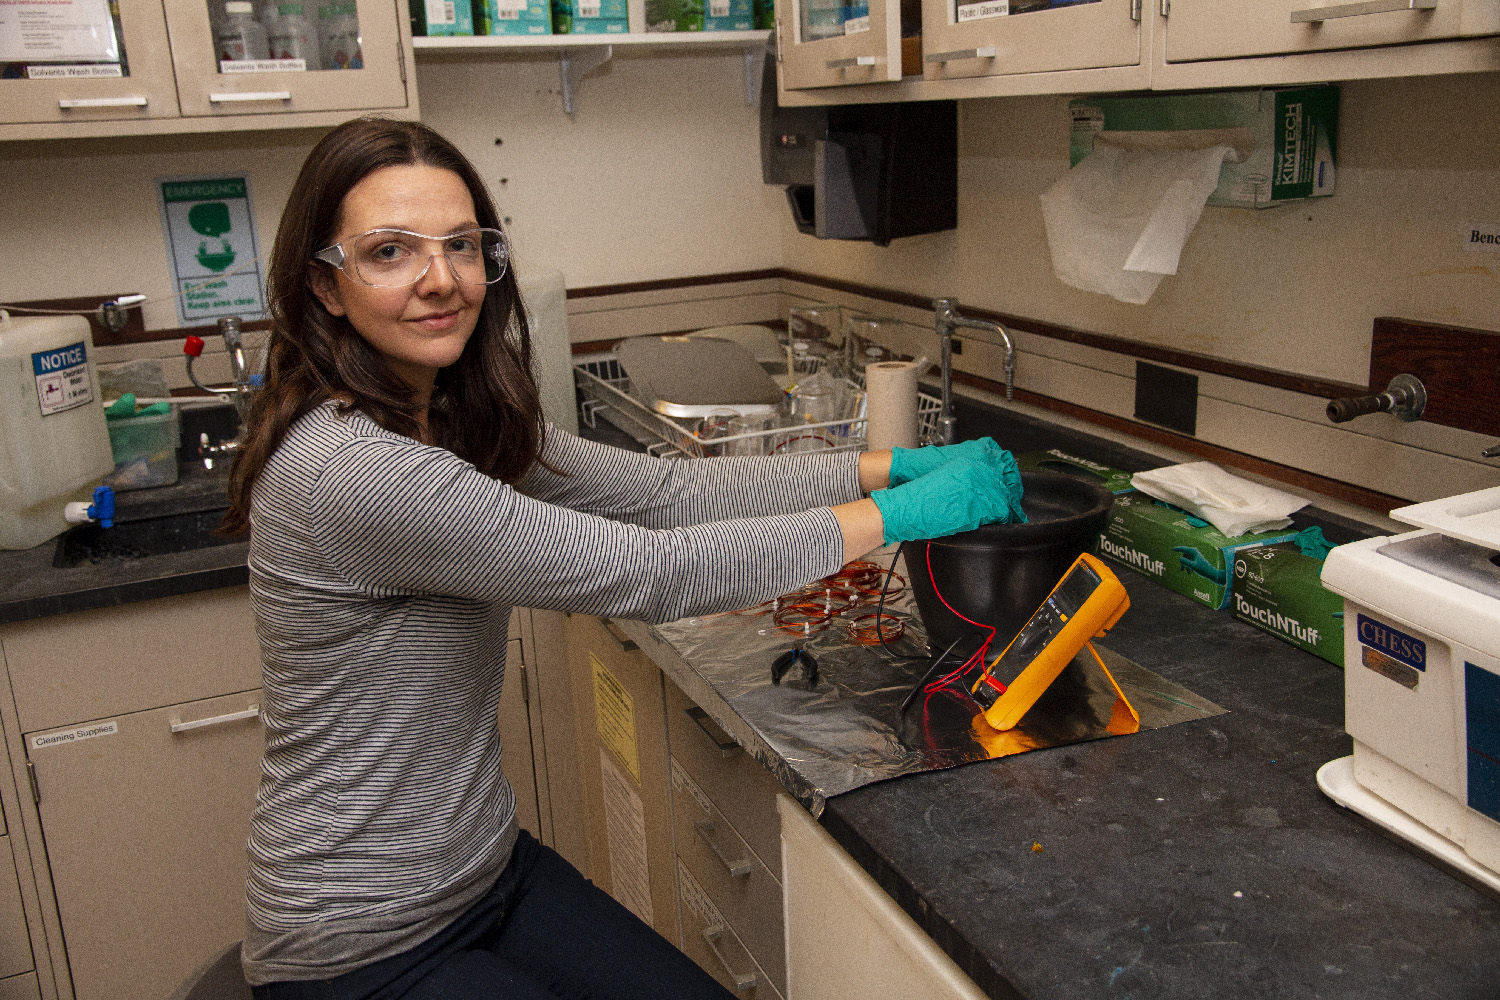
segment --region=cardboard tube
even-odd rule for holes
[[[866,366],[867,408],[867,449],[874,451],[895,447],[914,448],[919,445],[917,409],[918,396],[917,367],[915,362],[883,361]]]

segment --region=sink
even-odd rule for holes
[[[223,508],[120,522],[107,529],[94,524],[81,526],[68,531],[59,538],[53,560],[54,568],[70,568],[116,560],[139,559],[243,542],[247,535],[224,536],[216,533],[224,513]]]

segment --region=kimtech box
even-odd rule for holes
[[[756,26],[753,0],[704,0],[705,11],[704,30],[713,31],[751,30]]]
[[[412,0],[410,9],[413,34],[435,37],[444,36],[473,36],[474,30],[472,0]]]
[[[1264,208],[1292,200],[1328,196],[1334,191],[1339,89],[1335,86],[1321,86],[1127,97],[1088,97],[1070,101],[1071,130],[1070,159],[1074,166],[1093,150],[1096,136],[1107,131],[1128,148],[1204,148],[1221,143],[1235,147],[1239,161],[1225,161],[1218,186],[1208,200],[1209,205]]]
[[[552,25],[550,0],[473,0],[474,24],[474,34],[484,36],[513,35],[551,35]]]
[[[627,0],[551,0],[553,28],[555,34],[621,34],[629,32]]]
[[[1031,452],[1013,456],[1021,471],[1044,471],[1060,473],[1101,485],[1116,495],[1135,490],[1130,481],[1132,474],[1067,452],[1056,447],[1045,451]]]
[[[1334,547],[1362,537],[1359,533],[1315,524],[1288,541],[1236,552],[1232,600],[1235,617],[1281,638],[1335,665],[1344,666],[1344,599],[1321,585],[1320,575],[1328,552]]]
[[[1297,533],[1293,529],[1227,537],[1203,520],[1137,491],[1116,496],[1111,521],[1100,537],[1100,554],[1153,578],[1165,586],[1217,610],[1229,603],[1229,578],[1238,551],[1288,540]]]

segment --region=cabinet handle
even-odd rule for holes
[[[102,97],[94,98],[58,99],[59,107],[64,109],[83,108],[134,107],[145,107],[148,103],[148,98],[141,96],[123,96],[119,97]]]
[[[602,617],[598,619],[601,624],[616,642],[620,644],[622,652],[633,652],[639,649],[638,644],[633,640],[616,624],[609,618]]]
[[[177,719],[170,720],[170,729],[172,733],[177,733],[255,718],[260,714],[259,705],[252,705],[246,709],[218,716],[184,722]]]
[[[290,101],[293,97],[289,91],[266,91],[264,92],[243,92],[209,93],[208,98],[211,103],[275,101]]]
[[[716,823],[710,820],[696,820],[694,824],[694,830],[698,837],[714,854],[724,866],[730,875],[735,878],[747,877],[751,872],[752,868],[749,858],[733,860],[726,856],[722,849],[711,836],[716,830]]]
[[[871,67],[879,63],[885,62],[883,58],[871,55],[863,55],[859,56],[825,61],[828,69],[839,69],[855,67]]]
[[[1291,23],[1315,23],[1329,19],[1410,10],[1430,11],[1438,7],[1439,0],[1363,0],[1356,2],[1292,11],[1290,17]]]
[[[928,54],[923,58],[926,63],[941,63],[971,59],[993,59],[998,55],[995,47],[982,47],[978,48]]]
[[[715,730],[719,728],[702,708],[694,706],[684,710],[689,717],[723,757],[729,757],[742,749],[738,743],[720,729],[716,734]]]
[[[734,985],[735,992],[744,992],[754,988],[756,984],[756,977],[754,973],[741,973],[734,970],[720,948],[718,943],[722,936],[723,930],[717,926],[709,926],[702,931],[702,937]]]

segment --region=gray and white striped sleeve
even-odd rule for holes
[[[352,440],[329,458],[310,494],[312,526],[328,561],[350,584],[376,598],[431,594],[657,622],[753,605],[835,571],[842,561],[842,534],[835,516],[826,508],[656,530],[561,506],[518,491],[487,476],[448,451],[388,436]],[[617,487],[619,496],[650,499],[660,481],[638,482],[626,476]],[[665,508],[692,509],[689,500]],[[634,468],[627,462],[616,473]]]
[[[528,495],[577,510],[654,528],[675,527],[725,519],[798,512],[859,499],[858,453],[848,452],[760,457],[730,457],[697,459],[659,458],[585,440],[549,425],[544,458],[564,475],[554,474],[538,463],[518,486]]]

